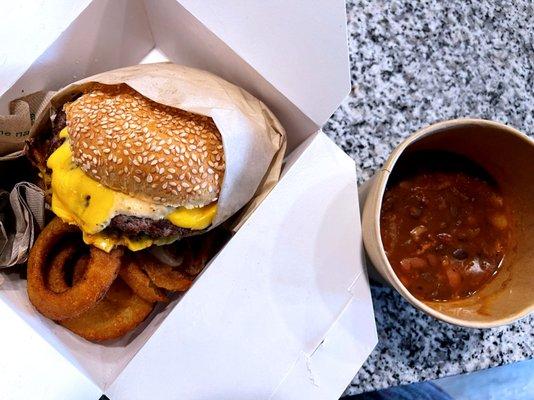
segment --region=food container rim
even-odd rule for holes
[[[379,253],[382,263],[387,267],[385,272],[388,274],[388,280],[401,295],[410,303],[433,317],[448,323],[469,328],[491,328],[509,324],[518,320],[534,312],[534,304],[527,308],[505,318],[501,318],[494,321],[471,321],[459,318],[452,317],[440,312],[429,306],[427,302],[419,300],[408,291],[401,282],[395,273],[385,253],[380,230],[380,215],[384,193],[392,171],[400,157],[408,147],[422,138],[453,128],[469,125],[475,125],[498,128],[507,132],[522,140],[527,144],[534,147],[534,140],[514,128],[498,122],[484,119],[460,118],[432,124],[415,132],[398,145],[390,155],[379,172],[377,186],[377,204],[374,206],[373,217],[376,221],[374,235],[377,239],[380,249]]]

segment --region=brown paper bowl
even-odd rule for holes
[[[369,192],[364,207],[362,223],[364,244],[370,259],[381,276],[407,300],[416,307],[434,317],[453,324],[469,327],[485,328],[508,324],[534,311],[534,141],[513,128],[491,121],[471,119],[459,119],[436,124],[416,132],[395,149],[380,171],[370,183]],[[517,228],[517,248],[511,256],[506,258],[500,271],[493,280],[474,295],[466,299],[447,302],[432,302],[417,300],[403,285],[397,277],[385,254],[380,233],[380,213],[383,195],[391,172],[404,153],[418,150],[444,150],[463,155],[482,166],[496,179],[514,211]]]

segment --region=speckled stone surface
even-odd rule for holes
[[[496,120],[510,125],[530,135],[534,136],[534,3],[529,0],[501,1],[443,1],[431,0],[393,1],[348,1],[347,7],[353,91],[323,129],[356,161],[360,183],[368,179],[383,163],[393,148],[411,133],[434,122],[461,117],[476,117]],[[390,288],[374,286],[372,290],[380,343],[347,390],[347,395],[406,383],[432,379],[491,367],[534,357],[534,315],[507,327],[485,330],[458,328],[433,320],[412,307]]]

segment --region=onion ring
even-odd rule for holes
[[[77,252],[76,245],[72,244],[64,248],[59,250],[52,260],[48,274],[48,285],[49,289],[56,293],[60,293],[64,292],[80,281],[84,276],[88,261],[88,255],[84,254],[76,260],[73,267],[68,269],[68,262],[73,261],[73,257]],[[72,285],[69,285],[67,276],[70,276]]]
[[[146,253],[140,256],[141,267],[146,273],[154,285],[172,292],[181,291],[186,291],[192,284],[192,278],[180,271],[169,265],[160,262],[150,254]]]
[[[73,285],[81,281],[86,273],[87,267],[89,260],[89,256],[87,255],[83,255],[78,259],[74,265],[72,273],[72,279]]]
[[[119,338],[139,325],[150,313],[153,309],[154,303],[148,302],[137,296],[123,280],[118,278],[111,286],[105,297],[91,309],[76,317],[71,319],[66,319],[58,322],[63,326],[78,335],[88,340],[97,342]]]
[[[67,262],[73,257],[76,252],[76,248],[74,244],[70,244],[65,247],[59,250],[52,260],[48,274],[48,285],[49,289],[55,293],[62,293],[70,289],[70,286],[66,283],[65,269]]]
[[[149,302],[154,302],[158,301],[165,302],[169,300],[163,291],[154,284],[137,262],[130,258],[126,260],[120,270],[119,275],[130,288],[141,298]]]
[[[78,232],[77,228],[62,222],[59,218],[55,218],[42,231],[30,252],[28,263],[28,283],[27,288],[30,301],[39,312],[45,316],[56,321],[74,317],[93,307],[105,294],[115,279],[120,269],[122,250],[114,250],[110,254],[91,246],[87,270],[82,280],[63,293],[55,293],[47,287],[45,280],[44,273],[46,271],[47,255],[52,248],[63,238],[67,235]]]

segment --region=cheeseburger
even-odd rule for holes
[[[217,211],[217,203],[225,170],[224,152],[220,133],[211,118],[191,113],[151,101],[125,85],[106,86],[98,85],[62,107],[56,114],[49,134],[33,139],[29,146],[29,157],[39,169],[44,186],[51,197],[51,210],[64,221],[76,225],[81,229],[85,242],[108,252],[118,245],[123,245],[134,251],[149,247],[153,244],[164,244],[199,233],[209,228]]]

